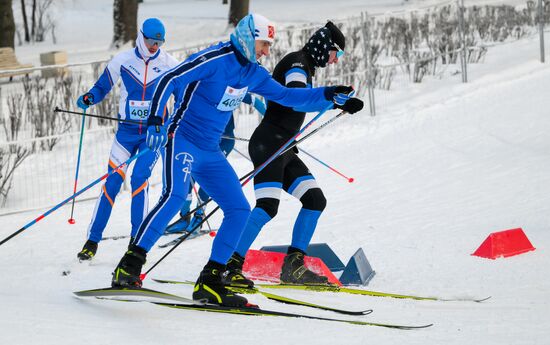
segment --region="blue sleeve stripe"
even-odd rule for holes
[[[287,85],[292,82],[298,82],[307,85],[307,75],[305,71],[299,68],[293,68],[291,69],[285,73],[285,85]]]
[[[104,73],[106,74],[111,85],[111,88],[114,84],[112,78],[111,73],[110,73],[108,68],[105,68],[105,69]]]
[[[298,73],[303,74],[307,79],[307,74],[303,69],[295,67],[296,68],[292,68],[285,73],[285,77],[290,74],[293,73]]]
[[[156,114],[159,103],[163,99],[165,90],[169,82],[173,79],[179,77],[200,66],[206,63],[214,60],[220,57],[233,53],[229,45],[223,45],[220,49],[209,51],[197,56],[193,61],[185,61],[168,72],[161,77],[154,93],[151,104],[151,114]]]

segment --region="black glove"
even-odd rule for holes
[[[348,113],[353,114],[363,109],[364,104],[363,101],[357,98],[349,98],[343,105],[339,105],[335,104],[335,107],[347,112]]]

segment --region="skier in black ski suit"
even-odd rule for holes
[[[324,276],[320,276],[304,267],[304,255],[315,230],[318,219],[326,205],[326,199],[306,165],[298,156],[297,149],[287,152],[270,163],[253,179],[256,198],[256,205],[249,218],[247,225],[235,252],[228,263],[225,278],[226,283],[235,286],[252,287],[254,283],[241,274],[246,253],[264,225],[276,216],[280,200],[281,189],[300,200],[302,207],[294,225],[292,241],[285,258],[280,277],[282,283],[307,284],[328,284],[328,279]],[[323,68],[338,61],[345,49],[345,36],[330,20],[324,27],[316,31],[302,49],[288,54],[276,66],[273,73],[273,78],[286,87],[301,88],[310,88],[316,68]],[[264,118],[251,137],[249,145],[249,154],[256,169],[300,130],[305,118],[305,112],[321,111],[331,103],[321,104],[315,109],[302,109],[290,108],[269,100]],[[363,102],[357,98],[351,98],[335,106],[351,114],[363,109]],[[345,93],[352,95],[353,89],[349,86]]]

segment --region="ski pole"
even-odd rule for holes
[[[226,139],[242,141],[248,142],[250,140],[245,138],[232,136],[222,135],[221,139]]]
[[[270,157],[261,165],[253,171],[253,172],[242,184],[243,187],[268,165],[271,162],[281,154],[290,145],[294,142],[297,137],[298,137],[314,123],[318,119],[327,111],[333,108],[332,102],[331,104],[321,111],[312,119],[301,129],[282,146]]]
[[[140,274],[140,279],[143,281],[150,272],[182,243],[198,228],[217,211],[220,207],[218,206],[210,212],[205,218],[192,229],[187,233],[172,241],[177,243],[171,248],[144,273]],[[347,112],[342,111],[334,117],[328,121],[324,123],[311,132],[299,140],[291,143],[285,143],[286,147],[279,153],[282,155],[292,149],[301,142],[314,134],[346,113]],[[242,181],[256,172],[260,172],[257,168],[244,175],[238,180]],[[187,213],[191,213],[195,211],[200,207],[204,206],[212,200],[210,197],[206,202],[201,205],[197,206],[197,208]],[[316,119],[312,119],[304,128],[304,129],[312,123]],[[291,141],[295,139],[298,136],[295,136]],[[320,113],[322,115],[326,110]],[[301,130],[298,134],[303,133]],[[245,185],[244,181],[241,186]],[[318,118],[319,114],[315,117]]]
[[[326,163],[317,158],[306,151],[302,149],[299,150],[303,152],[303,153],[315,160],[319,163],[326,167],[338,175],[344,178],[350,183],[354,182],[354,178],[351,178],[346,176],[337,170]]]
[[[97,115],[91,114],[87,114],[84,112],[77,112],[66,110],[61,109],[57,106],[54,110],[54,112],[59,112],[78,115],[85,116],[102,119],[114,121],[118,121],[123,123],[142,124],[144,123],[141,121],[125,119],[120,119],[107,116]]]
[[[86,110],[83,110],[83,114],[82,121],[80,136],[79,146],[77,158],[77,162],[75,176],[73,192],[73,194],[75,194],[77,190],[77,184],[78,180],[79,170],[81,155],[83,139],[85,127],[86,114]],[[74,207],[76,198],[73,198],[72,203],[71,210],[71,214],[69,220],[68,219],[69,224],[75,224],[75,219],[73,218],[74,212]]]
[[[81,194],[109,176],[115,173],[121,169],[128,165],[133,161],[144,154],[150,150],[148,149],[144,149],[137,154],[131,157],[111,171],[105,174],[94,181],[80,190],[53,207],[38,217],[7,237],[0,241],[0,245],[4,244],[12,238],[19,234],[33,225],[58,209],[65,204]]]
[[[246,159],[251,162],[252,162],[250,158],[246,155],[240,151],[236,148],[233,149],[233,150]]]
[[[345,110],[341,112],[334,117],[328,121],[322,124],[302,138],[297,141],[294,140],[300,135],[312,124],[322,115],[328,110],[332,108],[332,105],[331,105],[322,111],[311,120],[295,135],[284,144],[280,149],[265,162],[260,166],[240,178],[239,181],[246,179],[241,185],[243,187],[268,164],[274,159],[276,158],[275,154],[277,154],[277,156],[282,155],[293,148],[304,140],[306,139],[331,123],[346,113]],[[213,199],[209,198],[209,199],[194,209],[189,211],[184,217],[195,212],[200,208],[205,206]],[[177,240],[184,237],[188,234],[185,234],[176,239]],[[239,138],[236,140],[249,140],[247,139]],[[211,213],[215,212],[217,209],[216,207]],[[226,137],[230,139],[232,137]]]
[[[339,175],[343,177],[351,183],[354,182],[354,178],[350,178],[346,176],[329,165],[305,150],[301,148],[299,148],[299,150],[316,161],[329,169]],[[246,142],[250,142],[250,140],[249,139],[225,136],[224,138],[228,139],[232,139]],[[245,158],[251,162],[250,158],[235,148],[234,149],[237,153]]]
[[[197,190],[195,183],[194,182],[192,188],[195,195],[198,201],[202,200],[201,199]],[[209,230],[210,231],[212,231],[212,229],[208,221],[206,223]],[[205,207],[203,210],[204,213],[205,209]]]
[[[328,125],[333,122],[338,118],[346,114],[346,112],[340,112],[336,116],[322,124],[314,130],[309,133],[305,136],[292,144],[283,151],[281,155],[287,152],[292,149],[296,146]],[[183,217],[193,214],[200,208],[204,207],[213,200],[210,198],[202,203],[203,204],[198,205],[193,209],[187,212]],[[244,179],[248,177],[256,171],[254,169],[248,173],[240,178],[239,181],[243,181]],[[186,235],[182,235],[174,240],[178,240],[184,237]],[[241,139],[239,140],[249,140],[247,139]],[[226,137],[230,139],[233,137]]]

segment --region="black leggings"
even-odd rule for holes
[[[314,210],[323,211],[326,206],[326,200],[321,189],[316,185],[316,181],[305,164],[292,149],[278,157],[269,164],[259,173],[254,178],[255,190],[258,185],[265,183],[280,185],[283,190],[287,192],[299,182],[305,180],[309,181],[311,186],[303,193],[290,193],[301,201],[303,208]],[[259,167],[285,143],[291,138],[293,134],[277,126],[264,122],[262,122],[254,132],[249,143],[249,153],[255,168]],[[274,197],[258,197],[256,207],[261,207],[272,219],[277,213],[279,203],[279,199]]]

